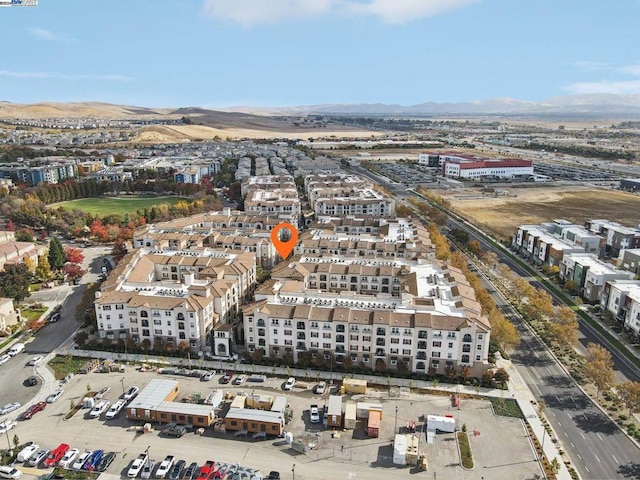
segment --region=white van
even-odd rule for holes
[[[11,356],[12,357],[23,351],[25,349],[25,345],[22,343],[16,343],[8,350],[7,354]]]

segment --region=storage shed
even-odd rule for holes
[[[367,384],[366,380],[356,379],[344,379],[342,384],[341,393],[352,394],[366,394],[367,388]]]
[[[285,411],[287,406],[287,398],[284,396],[278,396],[274,400],[270,410],[274,412],[278,412],[284,414]]]
[[[238,408],[236,409],[241,409],[245,408],[247,400],[247,396],[243,395],[236,395],[236,396],[231,403],[230,407],[231,409]]]
[[[225,429],[228,431],[240,431],[244,430],[248,433],[264,432],[268,435],[280,436],[283,432],[285,423],[283,414],[277,412],[231,408],[225,417]]]
[[[344,429],[356,429],[356,403],[350,402],[345,404],[344,417]]]
[[[329,397],[329,402],[327,412],[327,428],[342,428],[342,396],[333,395]]]

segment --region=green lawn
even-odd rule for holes
[[[516,400],[511,398],[506,399],[491,397],[489,399],[493,406],[494,413],[499,416],[502,416],[518,418],[525,418]]]
[[[103,216],[109,214],[117,214],[134,213],[140,209],[148,208],[165,203],[173,205],[180,201],[187,200],[183,197],[144,197],[126,196],[117,198],[107,197],[89,198],[57,203],[52,205],[53,208],[78,209],[95,215],[96,214]]]
[[[21,315],[27,322],[27,323],[31,321],[38,320],[40,317],[46,310],[45,308],[39,309],[24,308],[22,309],[21,310]]]

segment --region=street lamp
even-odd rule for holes
[[[123,398],[124,398],[125,393],[124,380],[124,376],[120,381],[122,386]]]
[[[11,444],[9,439],[8,430],[10,429],[8,429],[6,424],[7,420],[5,420],[3,424],[5,427],[5,434],[7,439],[8,445],[8,449],[10,453],[12,449],[11,447]]]
[[[295,464],[293,464],[292,468],[292,472],[293,480],[295,480]]]
[[[394,434],[396,434],[398,432],[397,427],[398,412],[398,408],[396,405],[395,410],[395,421]]]

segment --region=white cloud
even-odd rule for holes
[[[40,39],[48,41],[57,42],[69,42],[74,40],[71,36],[64,34],[58,34],[46,29],[38,28],[29,28],[28,31],[34,36]]]
[[[608,68],[608,64],[604,62],[594,61],[577,61],[572,63],[573,66],[579,68],[583,70],[591,71],[602,70]]]
[[[5,77],[27,79],[59,79],[72,81],[91,80],[98,80],[124,82],[132,81],[131,77],[115,74],[106,74],[102,75],[88,74],[66,74],[42,72],[28,72],[22,71],[0,70],[0,77]]]
[[[481,1],[482,0],[206,0],[203,9],[205,14],[213,18],[237,23],[246,27],[258,24],[270,24],[308,18],[335,15],[341,16],[362,15],[377,17],[388,23],[402,23],[421,18],[435,15]]]
[[[420,18],[433,16],[480,1],[481,0],[369,0],[363,3],[350,2],[346,5],[349,11],[356,13],[360,13],[372,15],[378,17],[384,21],[390,23],[403,23]]]
[[[635,76],[640,76],[640,65],[629,65],[621,67],[620,66],[619,71],[622,73],[627,74]]]
[[[640,80],[622,81],[616,81],[602,80],[604,81],[592,82],[578,82],[564,87],[565,90],[572,94],[640,94]]]

